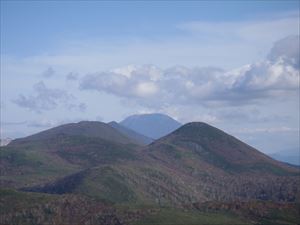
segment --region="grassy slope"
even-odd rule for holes
[[[136,202],[136,196],[134,191],[128,184],[124,177],[117,173],[112,166],[106,166],[99,168],[93,168],[89,173],[78,186],[74,192],[77,193],[85,194],[91,197],[103,200],[110,202],[115,202],[119,203],[126,202]]]
[[[0,184],[4,187],[15,187],[32,186],[38,184],[47,182],[70,174],[89,167],[100,165],[112,164],[117,163],[121,160],[134,160],[136,156],[134,152],[135,145],[127,144],[126,145],[112,142],[98,138],[79,136],[71,136],[63,137],[59,136],[48,140],[41,140],[26,142],[20,144],[2,147],[0,150],[0,165],[1,173]]]
[[[182,148],[187,152],[197,155],[209,163],[224,170],[235,172],[243,172],[248,171],[253,172],[254,170],[281,175],[290,175],[298,172],[299,176],[299,170],[297,170],[284,164],[274,160],[257,150],[220,130],[205,123],[190,123],[183,126],[171,134],[157,142],[153,147],[159,147],[159,144],[167,144]]]
[[[71,164],[52,154],[42,151],[36,151],[34,148],[25,150],[21,148],[7,147],[3,147],[0,149],[1,167],[1,173],[0,182],[1,186],[7,186],[18,187],[29,186],[49,181],[72,173],[80,169],[78,166]]]
[[[65,193],[82,193],[96,198],[118,203],[127,202],[135,203],[139,202],[145,204],[159,203],[165,206],[185,204],[192,202],[203,201],[213,199],[217,200],[240,197],[243,198],[273,198],[271,193],[277,193],[281,188],[283,198],[300,198],[294,194],[295,186],[293,179],[282,176],[262,176],[258,177],[254,174],[247,174],[247,177],[239,176],[232,176],[232,174],[216,168],[204,161],[199,156],[192,154],[186,154],[175,147],[169,151],[169,148],[160,149],[159,152],[166,155],[162,155],[156,159],[143,155],[137,153],[133,154],[134,150],[123,146],[102,142],[98,143],[98,139],[85,138],[81,141],[79,137],[74,140],[68,140],[61,144],[57,155],[64,159],[62,162],[72,163],[83,170],[88,163],[93,166],[76,187]],[[39,151],[43,159],[45,164],[33,163],[32,159],[28,161],[34,171],[12,177],[6,176],[2,176],[2,180],[9,179],[29,186],[38,180],[38,182],[53,180],[54,175],[58,176],[64,174],[63,168],[51,163],[56,163],[59,161],[49,160],[42,154],[50,154]],[[54,189],[61,190],[61,186],[66,184],[66,182],[58,182]],[[53,177],[47,168],[57,169],[52,171]],[[96,147],[104,143],[100,150]],[[26,165],[27,161],[23,159],[21,162]],[[12,161],[18,163],[19,160]]]

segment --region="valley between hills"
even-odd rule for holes
[[[155,114],[151,116],[133,116],[122,122],[105,123],[94,121],[85,121],[58,126],[27,137],[16,139],[0,149],[0,168],[1,172],[0,185],[0,224],[31,224],[75,225],[91,224],[112,225],[130,224],[135,225],[164,225],[229,224],[300,224],[300,174],[299,168],[273,159],[234,137],[217,128],[201,122],[194,122],[182,125],[166,115]]]

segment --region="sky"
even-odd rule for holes
[[[21,137],[65,123],[87,120],[107,121],[120,121],[130,115],[135,114],[156,112],[168,114],[182,123],[197,121],[206,122],[227,132],[266,153],[272,153],[280,151],[298,151],[299,144],[299,1],[128,1],[1,1],[1,138],[9,137],[14,138]]]

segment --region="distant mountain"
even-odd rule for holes
[[[271,155],[269,156],[277,160],[291,164],[300,166],[300,149],[298,148],[294,148],[296,149],[290,149],[283,151],[276,152],[268,155]]]
[[[82,121],[77,123],[72,123],[66,124],[46,130],[30,136],[13,140],[10,145],[13,145],[17,143],[38,140],[40,141],[50,139],[55,137],[64,135],[67,136],[80,136],[96,138],[100,138],[108,141],[112,141],[117,143],[128,144],[133,143],[138,144],[136,141],[131,139],[127,136],[115,129],[111,126],[105,123],[96,121]]]
[[[125,127],[114,121],[111,122],[109,122],[108,125],[109,125],[117,130],[123,134],[127,137],[136,142],[142,144],[140,145],[145,145],[149,144],[154,140],[150,138],[136,132],[130,129]]]
[[[167,115],[155,113],[156,114],[145,114],[133,115],[128,117],[119,123],[121,124],[121,125],[133,130],[141,134],[151,138],[154,139],[158,139],[172,132],[181,126],[179,122],[168,116]]]

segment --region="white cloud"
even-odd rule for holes
[[[232,85],[232,90],[239,90],[247,92],[258,91],[262,91],[262,94],[268,94],[268,92],[277,91],[291,91],[299,88],[299,70],[292,65],[287,63],[280,58],[276,61],[272,62],[268,60],[253,64],[248,67],[250,68],[239,75]]]
[[[149,97],[153,96],[157,93],[158,89],[155,83],[153,82],[141,82],[143,83],[138,83],[136,87],[136,95],[140,97]]]
[[[95,90],[112,94],[135,101],[137,104],[152,108],[161,109],[171,105],[231,105],[246,105],[266,98],[279,97],[286,97],[297,94],[299,90],[299,68],[295,66],[292,59],[295,56],[290,54],[291,50],[285,47],[285,52],[281,50],[272,60],[266,59],[263,61],[247,65],[240,68],[224,72],[222,69],[209,67],[205,68],[190,68],[177,66],[165,69],[160,68],[152,65],[138,66],[130,66],[112,70],[107,72],[103,72],[86,75],[82,80],[80,85],[83,90]],[[276,48],[280,47],[281,42],[284,46],[294,48],[296,43],[291,43],[287,46],[284,40],[275,44]],[[299,39],[293,38],[287,38],[291,42],[295,42]],[[270,53],[274,55],[274,47]]]

